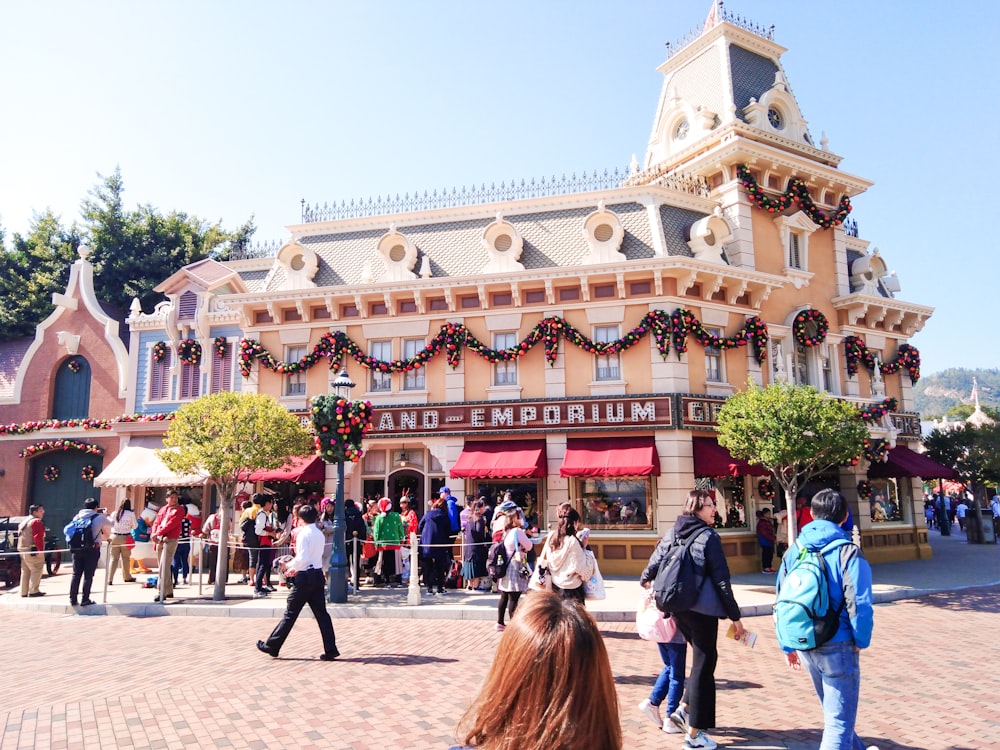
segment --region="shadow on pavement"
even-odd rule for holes
[[[943,608],[958,611],[970,611],[990,613],[1000,613],[1000,587],[995,586],[954,592],[943,592],[931,594],[914,600],[918,605],[924,607]]]
[[[457,659],[445,658],[423,655],[389,654],[369,654],[355,657],[337,658],[336,662],[349,662],[367,664],[376,664],[388,666],[416,666],[428,664],[444,664],[457,662]]]

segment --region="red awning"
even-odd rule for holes
[[[727,448],[720,445],[715,438],[693,438],[694,475],[698,477],[719,477],[728,476],[732,477],[749,475],[754,476],[765,476],[769,474],[767,470],[757,465],[753,465],[744,460],[733,457]]]
[[[608,437],[606,438],[572,438],[568,439],[565,457],[559,473],[564,477],[614,477],[660,475],[659,459],[653,437]]]
[[[904,446],[899,445],[889,450],[887,462],[876,462],[871,465],[868,472],[869,478],[904,477],[919,477],[925,479],[958,479],[958,473],[953,469],[941,464],[926,456],[916,452]]]
[[[325,478],[325,464],[322,458],[317,455],[291,457],[290,462],[278,469],[270,470],[259,470],[251,473],[248,478],[249,481],[264,481],[268,482],[285,481],[298,483],[313,482],[322,482]]]
[[[528,440],[526,441],[486,441],[465,443],[463,450],[450,472],[450,476],[454,478],[542,478],[547,475],[546,445],[544,440]]]

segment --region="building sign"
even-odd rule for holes
[[[679,400],[679,411],[681,426],[690,429],[714,429],[717,425],[717,414],[727,399],[723,397],[680,395]]]
[[[662,396],[635,396],[504,402],[498,401],[469,403],[413,405],[401,407],[374,406],[373,426],[366,437],[373,439],[406,436],[429,436],[449,434],[476,435],[489,435],[614,430],[661,429],[673,427],[671,398]]]
[[[890,413],[889,416],[895,429],[898,430],[898,438],[906,440],[920,440],[922,436],[919,414],[909,413]]]

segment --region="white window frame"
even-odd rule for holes
[[[621,360],[620,353],[595,355],[595,381],[599,382],[618,381],[622,380]],[[617,341],[620,337],[620,325],[598,325],[594,327],[593,336],[594,343],[606,343]]]
[[[282,391],[283,395],[287,397],[300,397],[306,395],[306,377],[307,373],[304,371],[300,371],[284,376],[285,381]],[[303,358],[306,354],[307,347],[304,345],[285,346],[284,361],[291,364],[297,362]]]
[[[493,364],[493,386],[518,386],[518,374],[517,359],[507,361],[499,360]],[[516,347],[518,343],[517,331],[501,331],[492,333],[493,349],[498,350],[504,350]]]
[[[409,391],[421,391],[426,389],[426,373],[424,367],[409,370],[404,372],[403,389]],[[422,339],[402,339],[402,345],[403,351],[402,358],[404,361],[412,358],[426,347],[426,342]]]
[[[386,393],[392,391],[392,373],[373,369],[370,373],[369,391],[373,392]],[[369,343],[369,355],[381,361],[392,361],[392,340],[376,340]]]
[[[713,383],[726,383],[725,361],[724,350],[718,347],[708,346],[704,346],[705,366],[705,372],[706,382]],[[722,329],[718,327],[704,326],[704,329],[709,333],[717,337],[722,337],[723,333]]]

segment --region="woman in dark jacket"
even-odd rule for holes
[[[462,528],[463,556],[462,575],[465,581],[466,587],[475,590],[481,590],[479,586],[480,579],[487,577],[486,565],[489,547],[490,531],[484,516],[485,502],[478,500],[471,503],[469,516],[464,520]],[[488,585],[484,590],[489,591]]]
[[[434,499],[431,508],[419,522],[419,529],[424,582],[428,589],[428,594],[433,595],[436,586],[438,594],[445,594],[444,584],[445,576],[453,558],[451,542],[451,523],[445,505],[444,496]]]
[[[685,747],[713,749],[718,745],[702,730],[716,726],[716,690],[714,673],[717,662],[717,640],[720,617],[734,621],[736,638],[741,638],[744,630],[738,605],[733,594],[728,566],[719,535],[712,527],[716,510],[714,501],[707,490],[692,490],[689,494],[682,513],[677,519],[673,531],[660,541],[640,579],[641,584],[648,587],[655,578],[661,563],[674,539],[683,540],[696,536],[691,542],[689,549],[702,580],[697,600],[690,610],[673,613],[673,618],[692,651],[692,665],[680,706],[668,718],[686,733]]]

